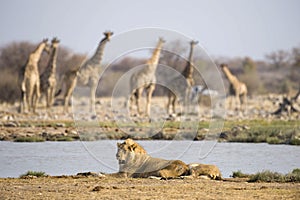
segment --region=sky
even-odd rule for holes
[[[0,0],[0,47],[15,41],[21,41],[40,42],[43,38],[56,36],[61,40],[61,44],[78,53],[91,53],[103,37],[102,33],[107,30],[113,30],[114,38],[134,30],[152,27],[177,32],[189,38],[198,40],[201,46],[212,56],[239,57],[249,56],[255,59],[265,59],[265,54],[282,49],[287,50],[300,45],[300,1],[296,0],[199,0],[153,0],[149,1],[131,0],[75,0],[28,0],[24,1],[16,0]]]

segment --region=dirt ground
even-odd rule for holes
[[[0,199],[142,199],[140,200],[149,199],[224,199],[222,200],[231,199],[273,199],[300,199],[300,183],[248,183],[241,180],[228,179],[227,181],[219,181],[200,179],[179,179],[167,180],[145,179],[132,179],[108,177],[82,177],[72,176],[66,177],[48,177],[28,179],[10,178],[4,178],[0,179]]]

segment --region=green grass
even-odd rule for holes
[[[45,140],[44,138],[35,136],[31,136],[33,137],[19,137],[14,140],[14,142],[44,142]]]
[[[74,121],[70,120],[45,120],[39,121],[41,120],[38,120],[34,121],[19,121],[20,127],[52,127],[57,127],[57,124],[64,124],[65,129],[66,128],[70,127],[74,127]]]
[[[249,178],[248,182],[278,182],[282,183],[291,182],[295,182],[300,183],[300,169],[296,168],[298,169],[295,169],[291,172],[287,174],[277,173],[279,172],[273,172],[268,170],[256,173],[257,174],[245,174],[240,171],[234,172],[233,173],[232,177],[235,178]]]
[[[255,174],[250,177],[249,182],[285,182],[285,175],[282,174],[277,172],[272,172],[268,170],[261,172],[259,172]]]
[[[235,178],[248,178],[251,176],[248,174],[244,174],[246,173],[241,172],[241,170],[239,170],[234,172],[233,171],[232,177]]]
[[[270,121],[262,120],[245,120],[240,122],[230,121],[226,121],[223,129],[226,133],[228,137],[227,137],[226,141],[231,142],[239,142],[258,143],[283,144],[300,145],[300,139],[297,138],[300,136],[300,122],[295,120],[289,121],[274,120]],[[247,126],[247,129],[240,128],[235,130],[234,127],[244,127]]]
[[[39,171],[28,171],[27,173],[20,175],[20,178],[28,177],[28,176],[43,177],[47,176],[45,172]]]

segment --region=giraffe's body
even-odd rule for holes
[[[42,75],[40,76],[41,88],[41,93],[46,95],[46,104],[47,108],[50,108],[52,106],[54,99],[55,91],[57,82],[56,79],[56,66],[57,56],[58,46],[60,41],[55,38],[54,38],[51,43],[51,52],[48,64],[46,69]]]
[[[168,91],[168,103],[167,105],[168,111],[170,115],[175,114],[175,106],[177,101],[177,97],[178,95],[182,97],[184,101],[185,104],[188,99],[191,89],[191,88],[194,84],[193,73],[194,69],[193,64],[193,60],[194,46],[199,42],[195,41],[191,41],[190,44],[190,51],[186,67],[185,68],[182,72],[180,76],[178,76],[171,80],[169,84],[168,83],[168,87],[170,87]],[[171,89],[176,91],[180,93],[175,95],[174,91],[169,90]]]
[[[20,82],[21,89],[21,93],[20,112],[32,111],[35,112],[36,110],[37,103],[40,96],[40,80],[38,67],[38,63],[40,59],[41,55],[44,50],[48,51],[48,49],[47,38],[40,43],[39,44],[37,48],[30,54],[25,66],[21,69],[21,73],[19,78]]]
[[[110,38],[113,34],[113,32],[104,32],[105,37],[101,40],[95,53],[92,57],[85,62],[83,64],[78,70],[69,71],[65,73],[63,78],[62,79],[62,83],[66,84],[65,85],[66,90],[64,96],[64,111],[67,112],[68,110],[68,106],[70,98],[77,83],[82,86],[88,86],[90,89],[90,110],[95,113],[95,99],[96,91],[99,79],[99,70],[101,66],[101,63],[105,46],[108,41],[110,41]]]
[[[238,78],[231,73],[227,65],[225,64],[221,64],[221,67],[224,73],[230,84],[229,89],[229,95],[234,97],[235,98],[237,105],[238,110],[242,104],[243,107],[246,102],[247,94],[247,88],[246,84],[238,80]],[[231,105],[233,102],[231,98],[231,100]]]
[[[155,88],[156,79],[155,74],[156,70],[159,60],[162,47],[165,42],[162,38],[159,38],[157,45],[152,54],[152,57],[147,61],[146,66],[132,75],[130,81],[130,89],[131,93],[130,102],[130,110],[132,111],[133,104],[134,100],[137,107],[138,114],[139,114],[143,113],[141,111],[140,102],[143,91],[146,90],[147,99],[146,110],[146,115],[150,117],[150,109],[152,94]]]

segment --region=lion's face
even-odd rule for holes
[[[117,143],[118,150],[117,151],[116,157],[120,165],[124,164],[128,161],[132,160],[132,159],[137,153],[142,154],[146,154],[146,151],[138,144],[131,139],[127,139],[122,143]]]

